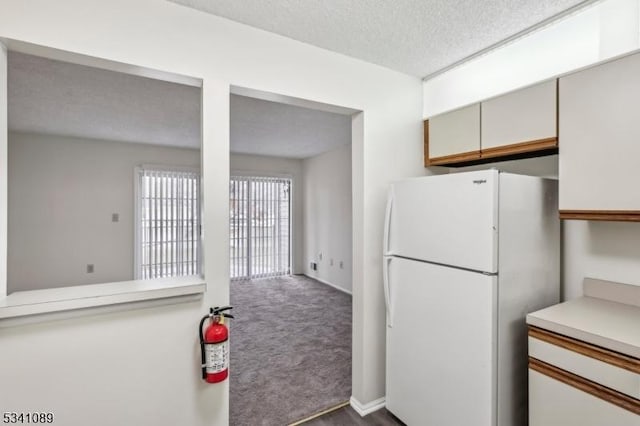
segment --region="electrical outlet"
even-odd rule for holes
[[[344,262],[342,261],[340,261],[339,264],[340,269],[343,269],[344,267]]]
[[[330,266],[333,266],[334,265],[334,261],[332,257],[330,260]]]
[[[119,222],[119,213],[112,213],[112,222]]]
[[[323,258],[323,254],[320,252],[318,257],[321,262]]]
[[[310,269],[316,271],[317,269],[317,263],[315,262],[310,262]]]
[[[87,264],[86,268],[86,272],[89,273],[94,273],[94,264]]]

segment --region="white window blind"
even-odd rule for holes
[[[256,278],[290,274],[290,200],[291,180],[286,178],[232,176],[230,182],[230,266],[231,278]]]
[[[137,170],[137,221],[136,256],[136,279],[147,279],[200,274],[200,177],[198,171],[166,170],[142,167]]]

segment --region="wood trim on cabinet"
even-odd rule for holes
[[[580,354],[594,359],[635,373],[640,375],[640,359],[616,352],[568,337],[544,330],[533,326],[529,326],[528,335],[531,337]]]
[[[560,79],[556,77],[556,138],[560,138]],[[559,141],[556,141],[556,146],[558,146]]]
[[[640,222],[640,211],[636,210],[560,210],[559,214],[560,219],[571,220],[583,220],[606,221],[617,221]]]
[[[640,400],[618,392],[599,384],[576,375],[544,362],[531,357],[529,357],[529,368],[542,374],[573,387],[591,395],[638,415],[640,415]]]
[[[424,120],[424,163],[425,167],[426,167],[430,165],[429,152],[429,120]]]
[[[481,158],[493,158],[505,156],[539,151],[557,148],[558,144],[558,138],[556,137],[547,138],[522,142],[501,146],[481,149]]]
[[[464,163],[480,159],[480,151],[476,151],[461,153],[438,157],[430,158],[429,153],[429,119],[423,121],[424,129],[424,163],[425,167],[443,165],[441,166],[456,165],[459,163]]]
[[[432,158],[428,158],[427,166],[435,166],[440,165],[444,166],[453,165],[451,166],[459,165],[459,163],[464,163],[480,159],[481,157],[479,149],[478,151],[474,151],[444,156]]]

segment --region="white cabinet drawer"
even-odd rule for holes
[[[530,369],[529,374],[529,426],[640,426],[640,416],[631,411],[620,407],[581,390],[538,372]]]
[[[637,399],[640,399],[640,374],[593,358],[558,346],[533,337],[528,337],[529,349],[529,356],[559,368]]]

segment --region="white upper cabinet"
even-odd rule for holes
[[[557,80],[551,80],[522,89],[473,105],[433,117],[425,122],[425,165],[447,165],[456,166],[462,163],[478,163],[495,161],[499,159],[509,159],[557,153],[558,142],[557,133]]]
[[[551,80],[488,100],[481,103],[481,148],[483,157],[521,153],[557,147],[557,80]]]
[[[475,104],[433,117],[428,120],[428,129],[425,125],[426,147],[428,154],[427,165],[432,165],[468,161],[480,158],[480,104]]]
[[[559,115],[560,119],[559,128],[560,149],[559,164],[559,204],[562,219],[640,220],[640,110],[638,106],[640,101],[640,54],[635,54],[560,78],[559,89],[560,104]]]

